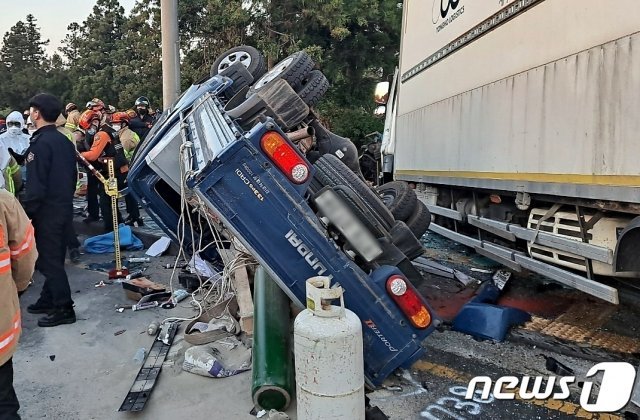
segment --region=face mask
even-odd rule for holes
[[[87,130],[87,134],[91,135],[92,136],[96,134],[97,130],[96,128],[92,126],[92,127]]]
[[[142,115],[146,115],[148,114],[148,110],[145,108],[138,108],[137,110],[138,114]]]
[[[15,136],[19,135],[22,131],[20,127],[11,126],[13,127],[9,127],[7,130],[9,134]]]
[[[111,127],[116,131],[120,131],[122,127],[120,124],[112,124]]]

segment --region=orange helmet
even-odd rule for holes
[[[92,110],[85,110],[81,115],[78,123],[79,127],[85,130],[89,129],[91,125],[92,121],[100,121],[101,118],[100,113],[97,112]]]
[[[132,109],[128,109],[126,112],[130,119],[136,118],[137,117],[137,113],[136,111]]]
[[[116,112],[113,114],[111,122],[114,123],[118,123],[122,124],[123,122],[128,124],[130,120],[130,117],[127,112],[121,112],[123,111],[119,112]]]

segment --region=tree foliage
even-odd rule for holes
[[[48,45],[48,40],[42,40],[36,18],[29,13],[24,21],[19,21],[4,35],[0,55],[0,72],[3,82],[0,86],[0,97],[4,103],[1,108],[24,109],[27,105],[28,99],[47,85],[47,68],[49,64],[44,52],[44,46]]]
[[[381,121],[373,118],[371,94],[374,83],[391,73],[396,64],[400,40],[401,3],[391,0],[180,0],[178,4],[182,84],[183,88],[207,74],[215,58],[226,49],[243,44],[254,45],[264,52],[271,66],[296,50],[304,49],[313,56],[332,84],[331,90],[320,106],[320,111],[332,126],[333,130],[356,140],[373,131],[381,129]],[[137,96],[149,96],[153,106],[162,106],[160,12],[159,0],[138,0],[128,16],[117,0],[97,0],[90,15],[82,22],[71,24],[60,51],[52,57],[46,57],[43,48],[48,41],[42,40],[34,17],[30,15],[18,22],[5,34],[0,52],[0,76],[11,83],[3,83],[0,108],[19,107],[34,93],[45,90],[82,105],[95,96],[121,109],[131,107]]]

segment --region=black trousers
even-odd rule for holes
[[[127,194],[125,197],[126,210],[130,219],[135,220],[140,219],[140,213],[138,203],[132,194]],[[119,184],[126,188],[126,175],[121,177],[122,181],[122,184],[120,184],[120,179],[118,180]],[[123,188],[118,187],[121,189]]]
[[[9,359],[4,365],[0,366],[0,420],[20,420],[20,416],[17,414],[20,407],[13,385],[13,372],[12,359]]]
[[[69,223],[66,229],[67,246],[69,250],[70,249],[79,248],[81,244],[80,243],[77,236],[73,223]]]
[[[87,180],[87,188],[86,197],[88,208],[88,215],[92,218],[98,220],[100,216],[100,209],[98,197],[99,195],[99,190],[102,184],[93,174],[89,173]]]
[[[67,209],[59,209],[45,206],[45,210],[40,211],[33,219],[37,251],[39,255],[35,266],[44,276],[45,280],[40,297],[41,302],[60,308],[71,308],[73,304],[67,275],[64,266],[68,241],[69,224],[71,224],[73,215],[71,206]]]

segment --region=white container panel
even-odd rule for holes
[[[400,84],[399,115],[404,114],[464,92],[557,60],[640,31],[640,3],[636,0],[622,0],[614,2],[598,0],[545,0],[506,23],[472,42],[406,82]],[[516,2],[459,0],[458,10],[464,7],[464,12],[444,29],[437,31],[439,23],[433,24],[433,10],[439,6],[441,0],[406,0],[404,4],[405,16],[400,63],[401,75],[496,12]]]
[[[397,121],[396,144],[396,170],[401,175],[409,170],[435,175],[456,172],[456,176],[472,176],[475,172],[496,173],[495,178],[528,179],[542,174],[541,180],[549,180],[544,175],[566,175],[550,182],[585,183],[612,185],[639,186],[637,157],[640,153],[640,143],[637,139],[640,129],[640,67],[640,34],[636,34],[477,88],[399,116]],[[627,176],[623,178],[598,178],[598,176]]]

